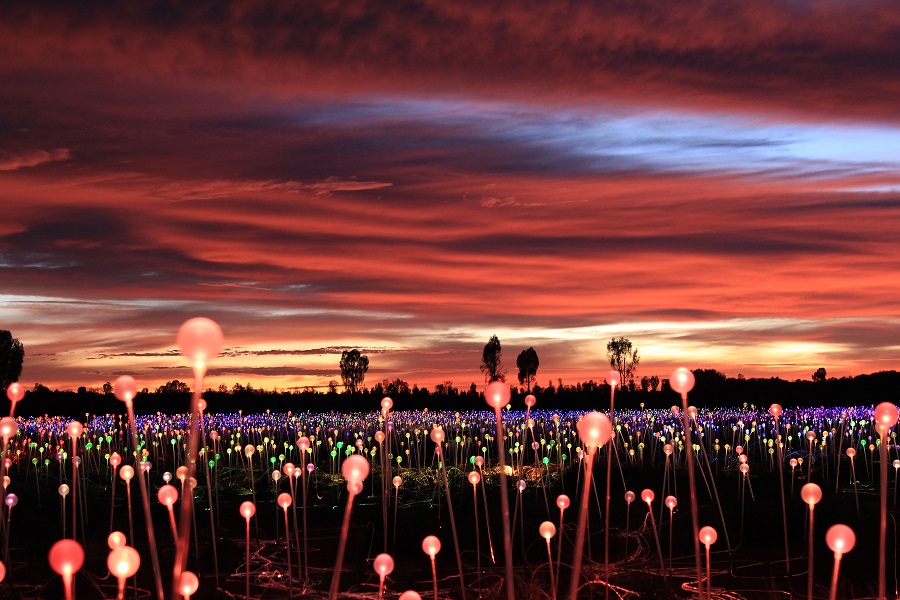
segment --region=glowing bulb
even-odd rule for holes
[[[4,500],[4,502],[10,509],[16,506],[18,502],[18,496],[14,493],[8,493]]]
[[[434,558],[441,548],[441,542],[435,535],[430,535],[423,539],[422,548],[425,553]]]
[[[471,471],[468,475],[468,481],[474,486],[478,484],[480,482],[481,478],[480,474],[476,471]]]
[[[625,501],[629,504],[635,500],[636,496],[634,492],[632,491],[626,491],[624,495]]]
[[[110,550],[116,550],[125,546],[126,544],[126,537],[123,532],[116,531],[114,531],[109,534],[107,541]]]
[[[402,477],[398,475],[399,476],[395,476],[392,480],[392,484],[393,484],[395,488],[399,488],[402,484]]]
[[[17,382],[14,382],[9,385],[7,389],[7,396],[10,402],[14,403],[20,401],[24,397],[25,391],[24,386]]]
[[[680,367],[673,371],[670,377],[670,387],[675,391],[683,395],[686,394],[692,390],[695,384],[695,378],[692,372],[688,368]]]
[[[655,496],[654,492],[650,489],[644,489],[641,494],[641,498],[645,503],[649,504],[654,500]]]
[[[393,404],[392,398],[388,397],[384,397],[381,401],[380,406],[381,404],[381,408],[385,411],[389,411],[392,408]]]
[[[536,405],[536,398],[534,395],[530,394],[525,397],[524,401],[526,405],[529,409]]]
[[[508,385],[500,381],[493,381],[485,388],[485,399],[488,405],[497,410],[501,409],[509,403],[511,395],[511,393]]]
[[[178,498],[178,491],[174,486],[166,484],[158,489],[158,499],[160,503],[171,509]]]
[[[570,505],[570,498],[564,494],[560,494],[556,501],[557,506],[563,511],[567,509]]]
[[[713,527],[709,526],[705,526],[701,528],[698,535],[700,540],[707,548],[711,545],[716,542],[717,538],[717,532]]]
[[[852,447],[848,447],[846,450],[846,455],[850,458],[852,459],[856,454],[856,449]]]
[[[394,560],[389,554],[383,553],[375,557],[373,564],[373,567],[376,573],[382,578],[383,578],[392,573],[394,566]]]
[[[783,409],[781,405],[776,403],[771,405],[769,409],[769,413],[776,419],[780,417],[783,413]]]
[[[126,375],[121,376],[114,382],[113,386],[115,397],[121,401],[128,403],[132,401],[136,395],[137,391],[137,385],[133,377]]]
[[[412,590],[404,591],[400,596],[398,600],[422,600],[421,595],[416,592]]]
[[[181,354],[193,362],[195,369],[205,372],[208,361],[216,356],[221,352],[224,341],[224,336],[219,324],[207,318],[198,317],[189,320],[182,324],[177,335],[177,343]]]
[[[277,503],[279,507],[286,511],[288,507],[290,507],[292,503],[292,498],[290,493],[284,492],[277,497]]]
[[[604,414],[597,412],[592,412],[584,415],[577,425],[580,441],[588,447],[598,447],[609,442],[612,434],[612,426],[610,421]]]
[[[129,546],[124,546],[110,552],[107,561],[108,570],[119,579],[126,579],[132,577],[137,571],[140,565],[140,557],[137,551],[133,548]]]
[[[82,436],[83,430],[83,426],[81,422],[75,421],[71,421],[67,426],[66,430],[70,438],[78,438]]]
[[[384,441],[385,437],[384,433],[380,430],[375,432],[374,438],[376,442],[380,444]]]
[[[288,462],[283,465],[282,470],[286,476],[290,477],[293,475],[295,468],[294,464]]]
[[[0,419],[0,436],[5,442],[14,437],[15,437],[18,432],[18,426],[15,419],[13,417],[7,416]]]
[[[898,422],[898,407],[889,402],[883,402],[876,406],[874,413],[874,420],[882,429],[883,435]]]
[[[556,527],[552,522],[548,521],[544,521],[539,527],[539,532],[542,537],[549,541],[556,533]]]
[[[84,551],[81,545],[77,541],[70,539],[63,539],[54,543],[49,552],[48,558],[50,566],[56,573],[65,577],[70,576],[76,572],[83,566],[84,560]]]
[[[520,493],[524,491],[525,490],[527,485],[525,481],[521,479],[517,481],[517,488]]]
[[[670,510],[674,509],[677,505],[677,498],[673,496],[670,495],[665,498],[664,502],[666,506],[666,507],[670,508]]]
[[[607,372],[605,379],[608,385],[610,385],[613,389],[621,385],[621,376],[619,372],[615,370],[611,370]]]
[[[370,468],[368,461],[360,455],[355,454],[348,457],[343,463],[341,469],[344,478],[349,482],[353,483],[358,482],[360,483],[368,476]]]
[[[256,509],[255,504],[251,501],[245,501],[240,505],[239,510],[240,514],[248,521],[255,515]]]
[[[66,484],[61,484],[58,488],[58,494],[64,498],[69,494],[70,490],[69,486]]]
[[[430,438],[432,442],[439,445],[444,441],[445,437],[444,431],[441,426],[436,426],[431,430],[430,434]]]
[[[806,483],[801,489],[801,496],[802,500],[812,507],[820,501],[822,497],[822,490],[816,483]]]
[[[856,538],[854,531],[848,526],[841,524],[832,525],[827,531],[826,536],[826,542],[828,546],[834,553],[836,557],[852,550],[855,546]]]
[[[123,465],[119,470],[119,475],[121,479],[127,482],[131,480],[134,476],[134,469],[129,465]]]
[[[179,580],[178,589],[182,596],[189,597],[195,593],[199,586],[199,579],[195,573],[188,571],[183,571],[180,576]]]

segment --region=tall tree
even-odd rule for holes
[[[518,379],[521,385],[525,385],[528,391],[531,392],[533,382],[534,382],[539,365],[539,359],[537,354],[533,347],[529,347],[521,352],[517,358],[516,364],[518,368]]]
[[[813,373],[812,380],[815,382],[824,382],[826,379],[826,370],[824,367],[820,367]]]
[[[607,355],[609,362],[611,368],[619,372],[622,386],[633,384],[637,369],[640,360],[638,350],[632,346],[632,342],[628,339],[623,337],[621,338],[613,338],[607,345]]]
[[[24,356],[24,347],[17,338],[13,338],[11,332],[7,330],[0,330],[0,389],[6,390],[10,384],[16,382],[21,374]]]
[[[361,352],[357,349],[342,352],[340,364],[341,374],[343,384],[346,390],[352,393],[357,392],[365,378],[365,374],[368,370],[369,360],[367,356],[360,353]]]
[[[483,360],[480,368],[488,382],[497,381],[505,381],[505,372],[502,366],[501,357],[501,345],[499,340],[496,335],[493,335],[485,346],[483,352]]]

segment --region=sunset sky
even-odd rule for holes
[[[809,379],[818,366],[837,377],[900,368],[900,12],[896,1],[578,2],[455,0],[267,3],[245,2],[3,2],[0,10],[0,324],[26,345],[22,382],[62,389],[98,385],[127,373],[149,388],[191,375],[174,342],[180,323],[193,316],[210,316],[225,330],[227,350],[211,367],[208,386],[249,382],[265,389],[325,384],[336,379],[341,350],[358,347],[371,359],[366,385],[398,377],[421,386],[484,384],[478,365],[487,339],[496,333],[512,381],[517,353],[532,345],[541,359],[537,382],[601,380],[608,367],[604,348],[611,337],[631,338],[643,358],[637,374],[667,376],[675,366],[714,368],[731,375]]]

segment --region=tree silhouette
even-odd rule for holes
[[[633,385],[640,358],[637,349],[633,347],[632,342],[628,339],[623,337],[621,338],[613,338],[607,345],[607,355],[609,362],[611,368],[619,372],[621,381],[620,386]]]
[[[826,379],[826,371],[824,367],[819,367],[812,376],[812,380],[815,382],[824,382]]]
[[[16,382],[21,374],[24,356],[24,347],[17,338],[13,338],[11,332],[7,330],[0,330],[0,389],[6,390],[11,383]]]
[[[361,352],[357,349],[342,352],[340,364],[342,382],[347,392],[356,393],[365,379],[365,374],[368,370],[369,360],[367,356],[360,353]]]
[[[518,379],[521,384],[525,385],[528,391],[531,392],[533,382],[534,382],[539,365],[539,359],[537,354],[533,347],[529,347],[521,352],[517,358],[516,364],[519,370],[518,375]]]
[[[505,381],[505,373],[501,361],[501,345],[499,340],[496,335],[493,335],[485,346],[483,352],[483,359],[480,368],[488,382],[497,381]]]

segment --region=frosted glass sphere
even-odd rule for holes
[[[607,372],[605,378],[607,384],[614,388],[619,386],[621,383],[621,376],[619,372],[615,370],[611,370]]]
[[[439,426],[432,428],[430,434],[430,440],[436,444],[440,444],[445,440],[445,435],[443,429]]]
[[[577,425],[580,440],[587,446],[591,446],[598,447],[609,442],[612,434],[612,426],[610,421],[604,414],[597,412],[593,412],[585,414]]]
[[[826,542],[829,548],[837,555],[851,551],[855,547],[856,537],[854,531],[848,526],[841,524],[832,525],[827,531],[826,536]]]
[[[177,344],[182,355],[194,362],[195,366],[199,366],[204,370],[209,360],[221,352],[224,341],[224,335],[219,325],[210,319],[202,317],[197,317],[187,321],[180,327],[177,337]]]
[[[107,541],[110,550],[115,550],[125,546],[126,542],[126,537],[123,532],[114,531],[109,534]]]
[[[669,382],[672,389],[681,394],[685,394],[692,390],[695,384],[695,378],[692,372],[688,369],[683,367],[679,367],[672,372]]]
[[[83,425],[78,421],[71,421],[67,426],[66,430],[68,435],[72,438],[78,438],[82,436],[83,430]]]
[[[883,428],[885,432],[894,426],[898,421],[898,408],[893,404],[889,402],[883,402],[876,406],[874,413],[874,418],[876,423]]]
[[[131,480],[134,476],[134,469],[129,465],[123,465],[119,470],[119,475],[121,479],[127,482]]]
[[[292,505],[292,499],[291,494],[287,492],[282,492],[277,498],[277,502],[278,506],[285,510]]]
[[[400,596],[398,600],[422,600],[421,595],[416,592],[412,590],[404,591]]]
[[[180,576],[178,587],[179,591],[183,596],[188,597],[194,594],[197,590],[199,586],[199,579],[195,573],[188,571],[183,571]]]
[[[255,515],[256,509],[255,504],[251,501],[245,501],[240,505],[239,510],[240,513],[247,521]]]
[[[136,395],[137,391],[137,385],[133,377],[127,375],[123,375],[116,379],[113,385],[114,393],[116,398],[126,403],[132,401]]]
[[[511,395],[511,393],[508,385],[500,381],[493,381],[485,388],[485,399],[488,405],[496,409],[501,409],[509,403]]]
[[[801,489],[801,496],[802,500],[812,507],[820,501],[822,497],[822,490],[816,483],[806,483]]]
[[[441,548],[441,543],[439,539],[433,535],[425,537],[422,543],[422,548],[425,553],[432,557],[436,556],[439,552]]]
[[[624,495],[626,502],[630,504],[630,503],[634,501],[636,497],[635,493],[632,491],[626,491]]]
[[[644,489],[641,494],[641,499],[646,503],[650,504],[654,500],[655,496],[654,492],[650,489]]]
[[[79,570],[83,565],[85,556],[83,548],[77,541],[69,539],[64,539],[56,542],[50,549],[48,557],[49,563],[51,567],[57,574],[65,576],[70,576]]]
[[[677,498],[671,495],[666,497],[664,502],[667,508],[674,509],[677,505]]]
[[[702,543],[707,547],[711,545],[716,542],[717,538],[717,532],[713,527],[709,526],[703,526],[699,531],[699,538]]]
[[[400,476],[395,476],[392,480],[392,484],[393,484],[395,488],[399,488],[402,484],[402,477]]]
[[[8,416],[0,419],[0,437],[6,441],[16,436],[18,432],[18,426],[15,418]]]
[[[471,471],[468,475],[468,480],[473,486],[478,484],[481,480],[480,474],[476,471]]]
[[[373,565],[374,570],[382,578],[392,573],[394,566],[394,560],[389,554],[383,553],[377,556],[374,560]]]
[[[556,527],[552,522],[548,521],[544,521],[539,527],[539,532],[542,537],[548,540],[555,536],[556,532]]]
[[[158,499],[160,503],[170,508],[174,505],[178,498],[178,490],[174,486],[166,484],[158,489]]]
[[[370,469],[368,461],[361,456],[356,454],[348,457],[343,463],[341,469],[344,478],[349,482],[362,482],[368,476]]]
[[[9,385],[7,389],[7,396],[10,402],[17,402],[21,400],[24,396],[25,391],[24,386],[17,382],[14,382]]]
[[[133,576],[137,571],[140,565],[140,557],[137,551],[133,548],[129,546],[124,546],[110,552],[107,561],[107,565],[110,573],[121,579],[126,579]]]
[[[560,494],[557,499],[556,503],[558,507],[562,510],[567,509],[570,505],[570,498],[564,494]]]
[[[780,417],[783,413],[783,409],[781,405],[776,403],[771,405],[769,409],[769,413],[776,419]]]

